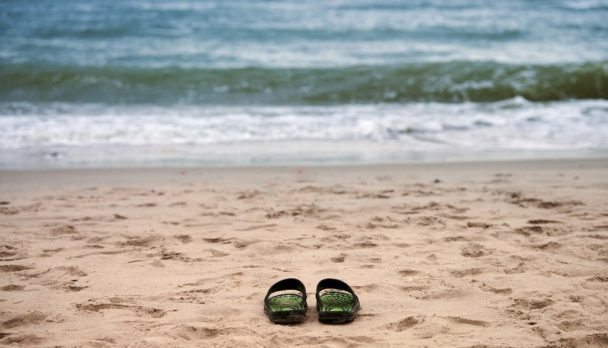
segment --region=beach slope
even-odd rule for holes
[[[557,347],[595,347],[608,346],[608,160],[585,160],[329,167],[118,169],[0,171],[0,344],[55,346],[302,346]],[[264,316],[262,300],[270,284],[285,277],[299,277],[308,287],[310,307],[306,323],[294,326],[274,325]],[[362,301],[360,316],[350,325],[334,326],[319,324],[314,307],[314,287],[324,277],[340,278],[352,285]]]

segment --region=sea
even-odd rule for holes
[[[213,1],[107,0],[1,0],[0,5],[0,169],[34,169],[78,167],[282,165],[359,164],[597,157],[608,157],[608,0],[400,0],[217,0]]]

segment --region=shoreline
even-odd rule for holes
[[[355,171],[364,173],[377,172],[389,174],[395,171],[407,170],[416,173],[427,170],[435,170],[439,171],[452,170],[459,172],[470,170],[481,170],[486,172],[516,169],[532,170],[536,169],[547,170],[572,169],[575,165],[593,169],[608,169],[608,157],[587,157],[583,158],[476,161],[416,163],[353,164],[281,165],[192,166],[154,166],[75,168],[17,169],[0,169],[0,189],[11,189],[11,185],[18,184],[33,185],[37,187],[43,187],[47,184],[70,186],[75,183],[83,185],[104,184],[126,184],[138,181],[149,183],[160,182],[167,179],[187,181],[189,176],[202,176],[211,179],[217,179],[222,176],[239,178],[243,175],[257,177],[261,180],[266,179],[275,174],[287,174],[305,171],[335,175],[346,172]],[[41,182],[43,178],[52,182]]]
[[[281,171],[297,168],[309,169],[334,170],[353,168],[358,169],[380,168],[393,169],[405,168],[418,169],[422,168],[463,167],[475,166],[480,167],[505,167],[512,166],[519,167],[531,165],[559,167],[563,164],[601,165],[603,162],[608,163],[608,155],[596,155],[598,156],[541,158],[511,159],[491,159],[487,160],[481,159],[445,161],[391,162],[367,163],[329,163],[275,164],[246,164],[224,165],[162,165],[108,166],[74,167],[28,168],[24,169],[16,168],[0,168],[0,174],[38,173],[77,172],[81,173],[100,171],[114,172],[123,171],[155,171],[168,172],[177,170],[196,171],[222,171],[239,170],[272,171],[276,170]]]
[[[98,156],[89,149],[70,159],[49,158],[50,153],[43,156],[39,153],[15,153],[8,156],[0,151],[0,171],[22,171],[88,169],[129,169],[144,168],[148,169],[167,168],[250,168],[267,167],[271,168],[296,167],[351,167],[448,164],[471,163],[487,163],[575,160],[595,160],[608,159],[608,154],[605,150],[535,151],[520,150],[484,151],[460,150],[449,152],[440,151],[432,152],[409,151],[403,154],[402,144],[394,143],[390,144],[340,143],[329,142],[323,146],[310,143],[305,146],[308,151],[302,152],[289,143],[277,149],[277,144],[257,144],[242,149],[243,144],[235,144],[204,147],[197,149],[198,153],[175,157],[162,155],[168,149],[143,146],[138,152],[133,148],[128,149],[109,147],[108,153],[91,161],[81,159]],[[27,161],[15,161],[13,157],[27,158]],[[181,150],[173,149],[179,152],[186,149],[182,146]],[[327,147],[331,147],[332,151],[327,151]]]

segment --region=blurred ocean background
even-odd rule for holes
[[[503,1],[477,0],[372,0],[198,1],[4,0],[0,2],[0,168],[32,168],[92,166],[367,163],[608,156],[608,0]]]

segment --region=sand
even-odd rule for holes
[[[347,167],[104,169],[0,172],[0,344],[11,345],[107,347],[112,346],[154,347],[183,346],[187,347],[304,346],[349,347],[353,346],[504,347],[608,347],[608,159]],[[317,282],[326,277],[340,278],[352,285],[363,303],[359,317],[348,326],[322,325],[316,319],[314,292]],[[298,277],[307,285],[309,310],[305,324],[286,326],[272,324],[263,313],[262,300],[270,284],[287,277]]]

